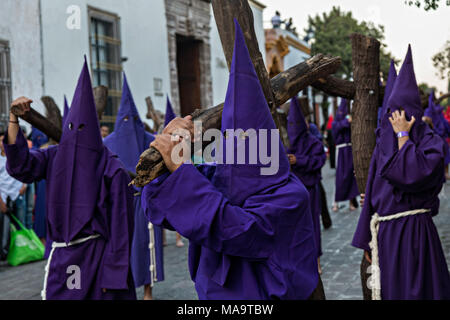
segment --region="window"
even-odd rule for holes
[[[8,42],[2,41],[0,39],[0,126],[2,131],[6,129],[8,118],[9,106],[11,102],[11,79],[10,56],[10,52]]]
[[[103,116],[101,123],[108,126],[112,129],[115,122],[115,118],[117,114],[120,105],[122,84],[122,71],[120,29],[119,27],[120,19],[117,15],[109,13],[89,7],[90,31],[90,44],[91,66],[94,87],[101,85],[108,86],[109,92],[108,103]]]

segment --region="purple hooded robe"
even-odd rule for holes
[[[397,78],[397,73],[394,60],[391,60],[389,72],[384,94],[383,101],[381,108],[379,109],[378,118],[377,129],[380,125],[382,119],[381,115],[386,113],[387,107],[388,98],[389,98],[392,92],[393,87]]]
[[[448,144],[446,139],[449,135],[446,124],[448,125],[447,121],[443,115],[443,108],[439,105],[434,104],[434,93],[433,91],[430,93],[428,106],[423,115],[432,119],[433,125],[433,131],[438,135],[444,140],[446,152],[445,157],[445,165],[448,165],[450,162],[450,152]]]
[[[87,62],[83,68],[61,138],[60,144],[44,150],[36,150],[28,151],[25,140],[19,131],[15,145],[8,145],[5,137],[5,150],[8,158],[7,169],[10,174],[24,183],[29,183],[46,178],[47,184],[47,226],[49,237],[54,243],[65,243],[95,235],[100,237],[67,247],[54,248],[49,261],[48,277],[44,285],[43,296],[51,300],[116,299],[136,299],[129,260],[133,227],[133,210],[131,194],[127,186],[130,181],[128,174],[120,162],[102,143]],[[80,278],[79,287],[69,289],[68,284],[75,271]],[[107,289],[105,294],[102,289]]]
[[[138,112],[125,75],[124,73],[124,82],[121,103],[117,117],[114,131],[102,141],[112,152],[118,156],[126,169],[130,172],[134,173],[141,154],[149,147],[150,143],[154,140],[154,136],[146,132]],[[140,195],[134,198],[134,228],[131,255],[131,265],[135,286],[138,287],[151,283],[150,264],[151,257],[149,248],[150,238],[147,219],[142,209]],[[158,281],[164,281],[163,256],[162,232],[160,227],[156,226],[154,228],[155,233],[156,277]],[[141,189],[133,190],[132,195]]]
[[[297,98],[291,98],[288,120],[288,126],[287,130],[291,147],[289,148],[288,153],[296,155],[297,162],[291,166],[292,171],[301,181],[306,187],[310,196],[310,206],[314,228],[317,251],[317,257],[322,256],[321,243],[321,227],[320,223],[321,205],[320,191],[321,169],[324,165],[326,160],[326,155],[322,143],[308,131],[307,125],[300,108]]]
[[[46,225],[46,210],[45,208],[46,204],[45,191],[46,187],[46,183],[44,179],[35,182],[35,192],[36,200],[35,198],[34,219],[33,228],[35,232],[39,238],[46,238],[47,234]],[[33,144],[32,149],[37,151],[43,145],[49,141],[48,137],[42,132],[36,128],[33,127],[31,133],[31,139]]]
[[[346,99],[342,99],[332,126],[332,133],[335,141],[337,152],[337,156],[335,198],[336,202],[353,199],[359,194],[355,177],[354,170],[352,153],[351,140],[351,129],[350,123],[346,117],[348,113],[348,102]]]
[[[438,196],[444,181],[444,147],[442,139],[438,136],[421,120],[423,113],[413,67],[410,47],[388,101],[386,111],[382,116],[381,125],[377,132],[377,142],[370,165],[365,201],[353,240],[351,245],[370,252],[369,243],[371,239],[370,221],[374,213],[385,216],[416,209],[430,209],[431,213],[425,213],[384,222],[379,224],[378,242],[381,283],[381,296],[383,300],[416,299],[450,299],[450,277],[437,230],[431,217],[438,214],[439,204]],[[410,133],[410,139],[398,151],[398,140],[389,121],[392,112],[401,108],[405,109],[408,121],[413,115],[416,121]]]
[[[314,240],[314,231],[309,206],[309,195],[302,183],[291,173],[285,152],[278,135],[274,135],[280,152],[274,156],[279,162],[279,171],[273,175],[262,176],[260,170],[264,167],[259,160],[254,164],[218,164],[214,166],[200,165],[201,172],[191,164],[183,164],[175,172],[160,177],[144,188],[143,204],[151,221],[176,231],[190,240],[189,255],[189,269],[200,299],[307,299],[318,284],[317,256]],[[222,119],[222,132],[229,129],[276,129],[247,49],[241,29],[235,20],[236,37],[233,58]],[[249,140],[242,136],[224,139],[234,141],[234,148],[244,148],[248,160],[249,150],[245,146]],[[222,138],[223,156],[232,155],[226,143]]]

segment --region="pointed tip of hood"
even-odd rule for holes
[[[235,39],[234,48],[227,91],[222,118],[222,129],[223,133],[227,129],[241,129],[245,130],[250,129],[274,129],[276,128],[254,67],[247,48],[243,32],[238,22],[234,18],[235,28]]]
[[[389,73],[388,76],[386,83],[385,91],[383,99],[382,109],[381,114],[385,114],[387,110],[387,103],[390,96],[396,80],[397,78],[397,73],[394,60],[391,60]]]
[[[400,108],[404,109],[410,118],[413,114],[417,120],[420,120],[423,114],[419,90],[416,80],[413,63],[411,46],[409,44],[406,56],[393,87],[387,103],[387,108],[392,112]]]
[[[102,138],[100,134],[99,123],[95,103],[89,70],[85,55],[85,60],[72,101],[70,111],[65,120],[68,125],[65,125],[63,129],[63,135],[60,144],[67,142],[73,139],[74,143],[93,149],[98,149],[103,148]]]
[[[118,127],[121,121],[126,117],[133,118],[138,117],[140,122],[140,117],[130,88],[128,82],[125,72],[123,74],[123,82],[121,102],[117,116],[115,125]]]
[[[336,121],[344,119],[347,114],[349,113],[348,106],[348,100],[342,97],[334,120]]]
[[[167,126],[172,120],[176,118],[176,116],[173,110],[169,97],[167,95],[166,102],[166,106],[165,119],[164,126]]]
[[[291,146],[295,145],[295,141],[307,133],[308,129],[306,121],[300,107],[297,97],[293,97],[291,100],[290,105],[288,117],[288,125],[287,129],[290,142]]]
[[[64,95],[64,110],[63,114],[62,123],[63,127],[65,126],[66,120],[68,116],[69,112],[69,107],[66,95]]]

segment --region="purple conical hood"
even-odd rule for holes
[[[101,184],[109,153],[102,143],[90,77],[85,57],[84,66],[80,76],[69,113],[66,118],[60,143],[57,150],[48,182],[48,206],[49,210],[47,215],[49,222],[51,238],[55,241],[63,241],[68,242],[76,238],[85,225],[90,221],[95,213]]]
[[[402,108],[405,110],[407,120],[414,116],[416,121],[411,130],[410,137],[413,142],[418,142],[422,137],[427,127],[422,120],[423,112],[419,91],[415,77],[411,50],[409,45],[407,54],[394,85],[386,106],[386,113],[382,114],[380,127],[377,133],[377,143],[382,152],[382,166],[389,161],[392,156],[398,149],[398,142],[389,119],[393,112]]]
[[[42,132],[36,128],[34,127],[33,126],[31,132],[32,148],[35,149],[39,149],[42,145],[46,144],[49,140],[47,136]]]
[[[93,150],[102,150],[103,146],[102,139],[100,133],[99,123],[95,103],[88,66],[86,59],[82,70],[72,102],[69,114],[67,115],[66,120],[67,125],[64,126],[63,133],[60,144],[68,143],[92,149]]]
[[[276,128],[258,78],[246,46],[242,31],[235,18],[235,44],[227,92],[222,117],[222,131],[225,135],[222,158],[234,159],[233,164],[218,164],[214,177],[216,185],[227,197],[233,204],[240,205],[248,197],[270,187],[286,181],[289,175],[290,169],[285,150],[276,131],[270,131]],[[271,155],[273,162],[278,162],[276,173],[269,175],[261,175],[261,168],[267,169],[271,164],[264,164],[257,151],[250,146],[257,146],[258,150],[267,149],[267,154]],[[227,128],[234,130],[243,129],[248,134],[229,137],[226,132]],[[267,130],[267,142],[260,139],[258,134]],[[238,162],[239,155],[245,155],[245,162]],[[274,149],[270,146],[271,138],[276,141]],[[254,134],[250,133],[249,129],[254,129]],[[219,160],[222,155],[218,155]],[[251,157],[255,161],[250,161]]]
[[[390,96],[392,92],[395,82],[397,78],[397,74],[394,61],[392,59],[391,61],[390,68],[387,81],[386,84],[385,90],[382,107],[381,115],[382,115],[386,114],[387,110],[387,103]]]
[[[392,112],[400,108],[404,109],[408,117],[414,116],[417,120],[421,119],[423,111],[421,103],[420,95],[414,71],[411,47],[409,44],[407,53],[404,61],[394,85],[386,106]]]
[[[340,102],[340,104],[336,113],[336,116],[334,120],[337,121],[343,120],[347,115],[349,113],[348,106],[348,100],[343,98],[342,98]]]
[[[164,127],[168,125],[172,120],[176,118],[176,116],[173,110],[169,97],[167,95],[166,109],[165,118]]]
[[[65,124],[65,123],[69,113],[69,108],[66,96],[64,94],[64,111],[62,121],[62,125],[64,128]]]
[[[289,140],[291,146],[297,145],[298,141],[303,137],[308,134],[308,129],[307,124],[302,113],[297,97],[293,97],[291,100],[288,118],[288,123],[287,128]]]
[[[443,121],[446,121],[444,117],[443,116],[443,109],[440,105],[436,105],[434,102],[434,92],[433,90],[430,92],[428,106],[424,113],[424,116],[430,117],[433,123],[433,129],[439,136],[444,137],[446,129],[445,130],[445,125]]]
[[[139,116],[125,73],[124,74],[124,83],[122,91],[122,97],[120,106],[116,120],[114,132],[112,134],[105,138],[104,143],[112,152],[119,156],[126,169],[131,172],[135,172],[135,168],[138,162],[140,155],[149,147],[146,141],[146,134],[144,126]]]

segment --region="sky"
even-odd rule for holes
[[[338,6],[345,11],[351,11],[356,19],[360,21],[369,21],[385,26],[385,42],[389,51],[402,62],[406,53],[408,44],[411,44],[417,81],[420,83],[424,82],[437,88],[439,92],[447,92],[447,80],[440,80],[432,63],[432,56],[443,49],[445,42],[450,39],[450,6],[445,6],[446,0],[440,0],[441,4],[437,11],[426,11],[422,8],[410,7],[404,4],[404,0],[317,0],[313,1],[299,0],[258,0],[268,7],[264,11],[264,26],[267,28],[271,26],[270,21],[276,10],[280,11],[283,20],[292,17],[295,26],[302,39],[305,35],[304,31],[307,27],[307,19],[309,15],[313,16],[331,11],[333,6]],[[398,70],[402,64],[397,64]]]

